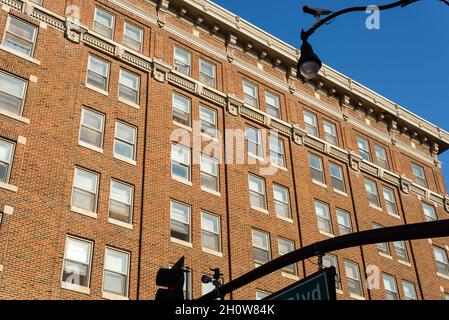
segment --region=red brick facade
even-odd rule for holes
[[[323,78],[323,82],[305,83],[292,76],[289,58],[281,56],[269,45],[249,39],[242,30],[220,21],[208,10],[177,1],[155,3],[135,0],[93,1],[74,0],[60,1],[43,0],[43,7],[15,0],[1,1],[0,28],[4,35],[8,17],[15,17],[36,27],[38,31],[32,58],[16,54],[3,44],[0,48],[0,71],[26,81],[23,112],[15,116],[0,110],[0,139],[14,144],[9,180],[0,183],[0,299],[110,299],[103,288],[106,247],[121,250],[129,254],[127,293],[128,299],[153,299],[156,292],[155,276],[159,268],[168,266],[184,256],[192,275],[191,288],[193,299],[202,295],[201,276],[210,273],[209,268],[220,268],[227,282],[253,269],[252,229],[269,233],[271,259],[279,257],[278,238],[294,241],[296,249],[330,237],[318,229],[314,201],[328,203],[334,237],[339,235],[336,209],[349,213],[353,232],[372,229],[374,224],[385,226],[424,222],[423,202],[434,205],[438,219],[448,219],[449,203],[437,155],[448,147],[446,137],[398,115],[408,113],[404,110],[393,113],[381,105],[345,90]],[[374,245],[336,252],[342,288],[337,299],[351,299],[344,261],[358,263],[362,279],[370,266],[377,266],[381,272],[395,277],[398,295],[404,300],[403,280],[414,284],[417,299],[442,299],[449,290],[449,275],[437,274],[433,244],[449,254],[447,238],[405,242],[409,263],[399,262],[394,244],[389,244],[391,256],[380,255]],[[222,148],[219,156],[223,160],[218,167],[219,194],[202,191],[199,163],[192,163],[190,184],[172,179],[171,166],[172,132],[181,129],[193,140],[201,139],[203,148],[212,143],[194,130],[183,129],[173,121],[172,102],[173,91],[191,99],[190,117],[193,123],[200,120],[200,104],[215,110],[217,127],[222,134],[212,145]],[[236,164],[226,156],[223,147],[231,142],[224,129],[245,129],[245,125],[260,129],[277,129],[284,144],[286,169],[277,169],[274,174],[262,175],[270,164]],[[88,290],[69,290],[61,281],[67,235],[90,241],[92,250]],[[271,294],[316,271],[316,258],[297,264],[297,278],[279,271],[233,293],[232,299],[255,299],[257,290]],[[83,168],[99,175],[95,216],[76,213],[71,205],[75,168]],[[125,225],[108,220],[111,180],[133,186],[132,223]],[[81,111],[84,106],[104,115],[104,135],[101,151],[79,145]],[[137,128],[135,164],[113,157],[116,120]],[[175,242],[170,235],[170,200],[175,200],[190,206],[191,243]],[[221,254],[202,249],[201,211],[220,216]],[[110,66],[106,93],[86,87],[88,60],[92,55],[108,62]],[[121,68],[139,76],[139,106],[132,106],[118,99]],[[265,184],[266,212],[250,208],[248,173],[263,177]],[[113,38],[108,40],[92,30],[96,6],[115,16]],[[141,54],[122,46],[125,20],[143,29]],[[288,188],[292,220],[276,217],[273,184]],[[190,52],[191,76],[185,76],[173,70],[174,46]],[[200,84],[199,58],[215,65],[216,90]],[[321,157],[325,176],[324,185],[312,182],[308,159],[309,153]],[[243,79],[258,86],[259,111],[243,103]],[[265,91],[279,95],[281,122],[267,115]],[[342,166],[346,194],[333,191],[330,162]],[[316,114],[320,139],[305,133],[304,109]],[[365,177],[376,183],[381,208],[368,205]],[[368,139],[374,163],[361,160],[356,137]],[[381,275],[379,288],[370,290],[362,283],[364,299],[385,299],[386,294]],[[336,125],[338,148],[325,142],[324,120]],[[382,187],[393,189],[398,216],[388,214]],[[376,163],[375,144],[385,148],[390,170],[383,170]],[[424,169],[427,189],[416,185],[411,164],[418,164]],[[79,8],[79,20],[67,18]],[[263,147],[265,159],[270,157],[267,143]],[[234,155],[247,155],[247,150],[234,150]]]

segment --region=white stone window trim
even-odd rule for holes
[[[223,258],[223,253],[218,251],[202,247],[202,252],[213,255],[218,257]]]
[[[61,284],[61,288],[68,290],[73,291],[84,294],[89,295],[91,291],[90,288],[78,285],[65,282],[62,281]]]
[[[21,122],[26,124],[30,124],[30,119],[27,118],[10,112],[5,111],[0,109],[0,114],[10,118]]]
[[[133,230],[133,224],[123,222],[119,220],[112,218],[108,217],[108,222],[115,225],[131,230]]]
[[[193,243],[184,241],[176,238],[171,237],[170,240],[170,242],[175,244],[190,248],[193,248]]]
[[[91,211],[76,207],[77,206],[71,206],[70,210],[75,213],[79,214],[92,218],[97,219],[97,213]]]

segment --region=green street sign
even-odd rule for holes
[[[336,292],[335,281],[336,271],[335,267],[330,267],[318,272],[264,299],[265,300],[279,300],[302,301],[318,301],[322,300],[325,301],[336,300]]]

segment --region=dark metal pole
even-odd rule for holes
[[[276,259],[243,275],[219,288],[218,292],[213,292],[199,298],[198,300],[211,300],[217,298],[217,294],[223,296],[284,267],[315,256],[320,254],[323,255],[327,253],[353,247],[388,242],[434,238],[449,237],[449,219],[438,221],[398,226],[364,231],[326,240],[297,250]]]

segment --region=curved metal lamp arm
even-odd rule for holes
[[[334,13],[319,21],[307,31],[301,31],[301,39],[306,42],[310,36],[319,28],[323,25],[329,22],[335,18],[341,15],[352,12],[361,11],[366,11],[367,7],[365,6],[360,6],[354,7],[344,9],[340,11]],[[401,0],[396,2],[389,4],[381,6],[377,6],[380,11],[386,10],[401,6],[404,7],[415,2],[419,1],[421,0]],[[444,0],[440,0],[442,1],[448,3]]]

